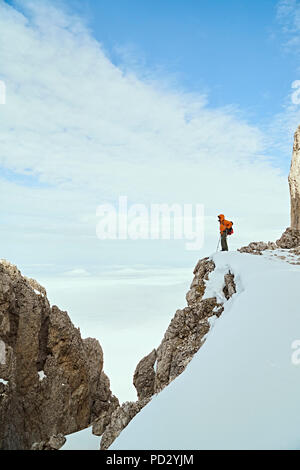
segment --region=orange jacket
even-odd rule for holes
[[[221,235],[226,229],[228,229],[232,227],[232,222],[226,220],[224,215],[222,214],[221,213],[218,217],[220,222],[220,231]]]

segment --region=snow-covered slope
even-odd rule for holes
[[[268,259],[268,255],[260,256],[230,252],[214,254],[213,259],[217,268],[210,275],[205,296],[221,295],[225,274],[229,268],[235,276],[237,293],[225,303],[225,309],[221,317],[215,321],[205,343],[182,374],[152,400],[129,424],[109,449],[300,449],[300,366],[297,359],[300,355],[294,348],[300,345],[296,340],[300,338],[300,266]]]
[[[100,441],[99,437],[92,434],[92,426],[83,430],[66,436],[66,442],[60,450],[99,450],[100,445]]]

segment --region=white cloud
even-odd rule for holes
[[[282,25],[285,33],[294,33],[300,30],[300,3],[296,0],[279,0],[277,7],[277,18]]]
[[[69,271],[67,271],[63,273],[64,276],[73,277],[84,277],[92,275],[85,269],[81,268],[76,268],[78,269],[73,269]]]
[[[285,100],[282,104],[282,110],[270,120],[266,132],[269,137],[269,146],[274,155],[278,155],[286,169],[289,169],[292,152],[294,132],[300,123],[300,107],[295,97],[298,90],[297,84],[300,78],[300,2],[297,0],[280,0],[277,4],[277,21],[280,29],[277,33],[280,39],[282,48],[281,52],[291,57],[294,72],[294,76],[291,76],[290,86],[290,90]]]

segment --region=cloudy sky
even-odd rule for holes
[[[287,181],[294,131],[299,124],[300,104],[292,101],[293,83],[300,78],[300,1],[186,0],[74,0],[62,1],[24,0],[0,1],[0,80],[6,84],[6,103],[0,106],[0,138],[1,256],[18,265],[23,273],[45,283],[51,301],[66,309],[85,335],[98,336],[104,346],[109,371],[114,377],[117,361],[116,349],[131,367],[159,341],[175,309],[184,305],[184,294],[192,277],[192,269],[198,259],[215,251],[218,240],[216,215],[222,212],[234,222],[235,234],[229,242],[232,249],[255,240],[275,240],[289,224],[289,198]],[[185,240],[99,240],[96,235],[97,206],[108,203],[117,208],[120,196],[126,196],[129,204],[202,204],[205,217],[204,245],[200,251],[186,251]],[[112,377],[116,389],[123,387]],[[145,341],[145,326],[151,332]]]

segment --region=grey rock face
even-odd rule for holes
[[[274,250],[279,247],[273,242],[265,242],[261,241],[259,242],[252,242],[247,246],[246,246],[239,249],[237,250],[242,253],[247,253],[257,255],[261,255],[263,251],[268,250]]]
[[[224,276],[225,285],[223,289],[224,294],[227,300],[229,300],[236,292],[236,286],[234,280],[234,275],[230,273],[229,273]]]
[[[116,400],[112,395],[109,386],[109,381],[103,372],[103,355],[101,347],[97,341],[89,338],[83,341],[79,329],[75,328],[67,314],[55,306],[51,307],[42,287],[22,276],[18,269],[3,260],[0,264],[0,340],[5,349],[5,360],[0,362],[0,377],[4,383],[0,383],[0,449],[30,449],[34,443],[49,442],[50,436],[65,435],[80,430],[90,425],[92,421],[104,408],[109,409]]]
[[[220,316],[223,310],[222,305],[217,303],[216,298],[211,298],[203,299],[203,297],[209,275],[215,268],[214,262],[208,258],[204,258],[197,263],[194,272],[194,278],[186,297],[188,306],[181,310],[177,310],[167,330],[161,343],[157,349],[157,363],[155,376],[154,389],[155,393],[159,392],[185,370],[186,366],[190,362],[194,355],[204,343],[206,335],[210,329],[209,318],[214,315]],[[226,282],[224,278],[225,287]]]
[[[280,239],[275,242],[278,246],[278,247],[287,249],[296,248],[300,246],[300,232],[299,230],[295,230],[292,228],[287,228],[285,232],[282,235]]]
[[[136,368],[133,382],[138,394],[139,398],[149,397],[160,391],[180,374],[183,372],[187,365],[203,343],[202,339],[209,330],[209,325],[208,318],[216,313],[212,311],[218,306],[215,298],[201,300],[205,291],[205,283],[208,279],[209,273],[213,271],[215,267],[214,263],[209,258],[205,258],[199,261],[194,271],[195,276],[192,283],[189,291],[186,296],[188,306],[181,310],[177,310],[168,328],[160,345],[140,361]],[[154,371],[154,364],[157,365]],[[220,308],[217,313],[220,314]]]
[[[289,181],[291,204],[291,229],[296,230],[300,230],[300,125],[296,131],[294,137],[293,153],[292,158],[291,166],[289,176]]]
[[[121,406],[116,409],[112,414],[111,419],[109,424],[106,428],[102,436],[100,450],[107,450],[109,447],[119,435],[121,432],[129,423],[136,415],[141,409],[149,403],[150,398],[146,398],[133,402],[126,402]]]
[[[58,450],[65,444],[66,440],[66,438],[61,434],[60,434],[56,436],[51,436],[51,437],[48,442],[43,441],[39,443],[34,443],[31,448],[31,450]]]
[[[155,393],[155,374],[154,365],[156,361],[157,357],[157,351],[154,349],[151,353],[142,359],[138,364],[134,373],[133,382],[138,394],[138,398],[141,399],[145,398],[150,397]]]
[[[109,380],[107,376],[102,372],[102,377],[100,390],[101,392],[100,396],[101,400],[101,408],[95,415],[95,419],[93,419],[93,434],[100,436],[103,434],[106,428],[111,421],[111,417],[113,412],[120,406],[119,401],[115,396],[111,394],[110,389]]]

